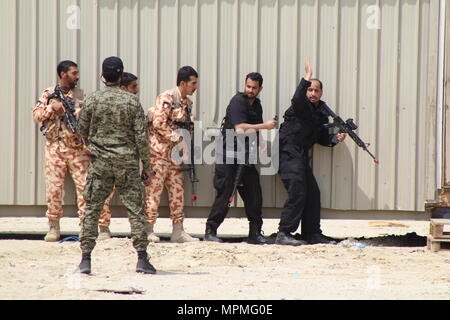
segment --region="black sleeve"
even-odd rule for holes
[[[262,106],[260,103],[258,106],[258,119],[259,123],[263,123],[264,122],[263,117],[263,111]]]
[[[230,105],[230,114],[231,122],[233,126],[243,123],[248,123],[248,120],[247,107],[244,102],[242,98],[238,96],[236,96],[231,100]]]
[[[291,101],[292,106],[297,116],[301,117],[304,112],[307,108],[310,103],[306,96],[307,89],[311,86],[311,82],[306,80],[302,78],[297,88]]]
[[[318,143],[323,146],[330,147],[331,147],[335,146],[338,142],[335,134],[331,133],[329,133],[329,129],[324,126],[328,123],[328,118],[324,116],[322,119],[319,129],[318,139]]]

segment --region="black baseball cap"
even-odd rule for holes
[[[122,60],[118,57],[113,56],[105,59],[102,64],[102,69],[103,73],[109,74],[112,75],[119,75],[123,72],[124,68]]]

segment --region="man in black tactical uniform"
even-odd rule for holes
[[[206,223],[205,241],[223,242],[217,236],[217,229],[224,220],[228,212],[230,199],[234,196],[233,192],[236,180],[240,180],[237,189],[244,202],[245,210],[249,223],[249,233],[248,242],[254,244],[266,244],[266,239],[261,235],[262,221],[262,195],[258,171],[254,164],[249,163],[250,153],[256,152],[256,148],[250,151],[250,142],[243,143],[245,147],[245,166],[241,161],[237,161],[237,145],[228,140],[228,147],[226,141],[227,131],[229,140],[234,140],[235,135],[240,140],[239,134],[252,135],[263,129],[274,129],[278,121],[272,120],[263,123],[261,102],[257,97],[262,89],[263,78],[260,73],[254,72],[247,75],[245,83],[245,91],[237,93],[230,101],[223,123],[222,132],[224,151],[223,158],[224,164],[215,163],[214,185],[217,195]],[[242,169],[240,178],[236,179],[239,167]],[[253,145],[257,145],[257,141],[253,140]]]
[[[305,243],[292,238],[291,233],[296,231],[301,223],[301,231],[302,237],[308,244],[325,243],[331,243],[330,239],[322,235],[320,227],[320,192],[311,168],[308,152],[316,142],[324,146],[332,147],[345,139],[346,134],[330,134],[325,125],[328,123],[328,117],[321,112],[321,106],[326,103],[320,100],[323,92],[320,80],[312,79],[312,71],[309,63],[305,62],[306,75],[301,81],[291,101],[291,105],[285,113],[284,117],[285,121],[280,127],[279,138],[280,147],[279,172],[283,183],[288,193],[288,198],[285,203],[281,216],[278,232],[275,243],[283,245],[300,245]]]

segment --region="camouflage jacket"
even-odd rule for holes
[[[61,110],[58,113],[51,110],[51,105],[54,100],[48,101],[48,97],[54,92],[55,87],[50,87],[44,90],[36,105],[33,109],[33,119],[35,122],[42,123],[41,130],[44,134],[47,142],[47,144],[53,143],[57,143],[64,152],[67,149],[79,149],[83,147],[81,136],[77,133],[74,134],[64,123],[62,120],[65,111]],[[77,112],[83,103],[84,98],[84,94],[82,90],[78,88],[74,88],[65,95],[68,99],[74,100],[75,104],[75,109]]]
[[[150,170],[150,156],[149,141],[147,135],[147,123],[143,108],[136,96],[121,89],[117,86],[110,86],[101,90],[94,92],[87,97],[85,105],[80,112],[78,120],[78,126],[80,134],[84,137],[88,138],[89,144],[89,149],[94,156],[109,160],[131,162],[136,161],[140,158],[142,160],[144,169]]]
[[[153,156],[164,159],[167,161],[172,161],[171,156],[173,148],[179,144],[182,137],[178,130],[181,127],[176,123],[189,121],[186,114],[191,113],[191,121],[194,120],[191,112],[192,106],[192,101],[188,98],[182,99],[178,88],[174,88],[159,95],[156,100],[156,104],[148,109],[148,131],[150,143],[150,148]]]

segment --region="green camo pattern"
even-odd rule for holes
[[[98,220],[103,207],[104,202],[111,192],[115,185],[121,200],[127,210],[131,228],[131,236],[133,245],[136,251],[146,251],[148,245],[147,232],[145,222],[144,212],[145,190],[140,177],[139,167],[137,162],[134,166],[128,163],[123,164],[96,158],[91,161],[88,171],[87,183],[84,190],[84,197],[86,201],[85,213],[82,219],[81,244],[82,253],[90,253],[94,249],[98,233]]]
[[[89,149],[94,156],[90,161],[84,195],[86,202],[85,213],[82,219],[81,239],[81,249],[83,253],[90,253],[94,249],[98,233],[98,221],[104,202],[115,186],[123,204],[127,210],[131,228],[131,235],[134,248],[138,251],[146,251],[148,244],[144,213],[145,191],[140,175],[139,158],[143,161],[144,169],[150,169],[150,153],[147,132],[147,121],[140,103],[136,96],[116,87],[108,87],[93,93],[87,97],[85,106],[81,109],[78,119],[78,126],[81,136],[89,138]]]
[[[81,135],[89,138],[89,149],[94,156],[110,160],[115,159],[122,162],[126,161],[134,163],[140,158],[142,160],[144,169],[150,170],[150,154],[149,143],[147,133],[147,120],[142,107],[136,95],[129,93],[117,86],[109,86],[101,90],[92,93],[86,98],[85,105],[81,110],[78,119],[78,128]]]

